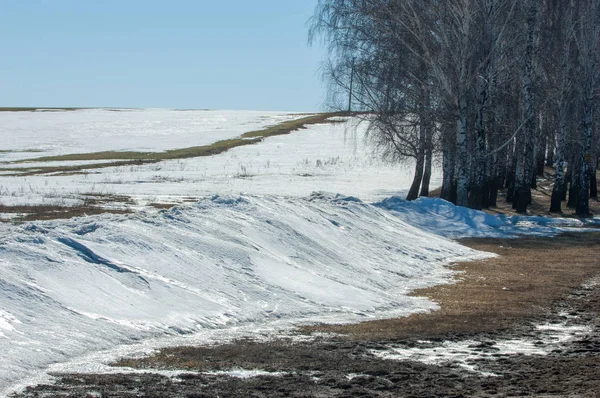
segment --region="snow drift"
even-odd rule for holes
[[[177,207],[159,214],[107,215],[62,221],[35,222],[20,226],[2,226],[0,233],[0,345],[3,365],[0,374],[0,387],[4,388],[17,380],[44,368],[50,363],[61,362],[85,353],[135,341],[143,338],[191,333],[202,330],[248,324],[264,324],[274,320],[337,322],[406,314],[434,309],[435,304],[425,299],[406,295],[413,289],[449,281],[450,272],[445,266],[451,261],[480,258],[488,256],[412,226],[382,207],[366,204],[355,198],[318,194],[302,199],[271,196],[215,196],[184,207]]]
[[[517,216],[491,215],[484,212],[454,205],[450,202],[437,198],[420,198],[411,202],[399,197],[391,197],[373,205],[388,211],[407,223],[428,232],[455,239],[473,237],[501,238],[514,237],[521,235],[538,236],[551,236],[568,231],[585,231],[586,227],[600,225],[600,219],[596,218],[581,219],[567,218],[552,218],[537,216]]]

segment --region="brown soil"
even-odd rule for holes
[[[313,341],[295,342],[284,338],[269,342],[243,341],[211,347],[183,347],[166,349],[148,358],[123,360],[118,364],[149,369],[176,369],[186,372],[228,370],[239,368],[283,372],[281,376],[265,376],[243,379],[208,373],[185,373],[176,378],[150,374],[92,375],[62,375],[56,384],[30,388],[18,397],[79,397],[92,396],[115,397],[438,397],[499,397],[526,396],[549,397],[596,397],[600,385],[600,288],[581,287],[588,280],[600,277],[600,231],[577,234],[567,234],[555,238],[477,239],[463,241],[467,246],[498,253],[501,257],[475,262],[458,264],[454,267],[460,272],[457,284],[424,289],[414,293],[427,296],[440,303],[440,311],[406,318],[362,323],[357,325],[329,326],[320,325],[302,329],[301,333],[320,332],[336,332],[344,335],[316,335]],[[434,342],[469,340],[492,342],[535,335],[534,323],[560,319],[565,311],[576,317],[577,321],[592,328],[593,332],[545,356],[502,355],[478,362],[479,368],[499,375],[495,377],[467,371],[455,364],[427,365],[418,362],[382,360],[372,355],[373,350],[387,349],[390,345],[412,347],[424,338]]]
[[[406,318],[366,322],[355,325],[315,326],[302,328],[306,332],[329,332],[347,334],[353,341],[367,338],[371,340],[421,338],[453,334],[493,331],[509,327],[512,323],[545,314],[553,303],[593,276],[600,273],[600,232],[566,234],[552,238],[523,237],[516,239],[470,239],[460,241],[465,245],[478,250],[495,253],[500,257],[480,261],[455,264],[454,269],[460,273],[456,284],[437,286],[412,292],[416,296],[425,296],[440,304],[440,310],[430,313],[413,315]]]

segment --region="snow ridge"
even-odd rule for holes
[[[265,323],[276,320],[341,322],[407,314],[435,309],[436,305],[427,299],[407,296],[411,290],[449,281],[453,273],[445,267],[451,261],[482,258],[488,256],[410,225],[381,205],[373,206],[356,198],[318,193],[302,199],[272,196],[216,196],[156,214],[106,215],[63,221],[34,222],[21,226],[3,225],[0,231],[0,347],[3,353],[3,367],[0,373],[0,391],[22,378],[40,371],[51,363],[62,362],[83,354],[152,337],[187,334],[204,330]]]

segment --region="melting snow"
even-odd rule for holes
[[[535,337],[519,339],[513,339],[481,342],[473,340],[447,341],[439,345],[426,341],[418,342],[419,346],[415,347],[392,347],[382,350],[371,350],[372,354],[383,359],[394,360],[411,360],[433,365],[449,363],[455,363],[467,370],[480,373],[487,376],[496,376],[495,374],[483,371],[477,366],[477,361],[483,359],[495,360],[503,356],[526,355],[547,355],[561,345],[584,336],[592,331],[589,326],[569,325],[562,323],[556,324],[545,324],[535,326],[538,332]]]

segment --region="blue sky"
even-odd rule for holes
[[[307,46],[307,21],[314,11],[315,0],[28,0],[2,0],[0,8],[0,106],[152,107],[315,111],[323,109],[325,90],[320,78],[319,67],[325,52],[319,45]]]

